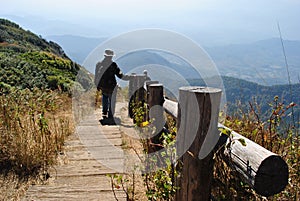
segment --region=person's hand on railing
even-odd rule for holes
[[[132,79],[134,76],[135,75],[128,75],[124,74],[122,77],[122,80],[128,81]]]

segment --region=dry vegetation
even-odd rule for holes
[[[0,98],[0,136],[1,134],[0,143],[1,148],[0,153],[0,161],[1,179],[0,177],[1,191],[0,200],[18,200],[24,193],[29,183],[46,180],[49,176],[47,172],[48,168],[56,163],[57,155],[62,151],[65,139],[72,132],[74,127],[71,112],[71,98],[67,95],[52,91],[42,91],[38,89],[26,90],[11,89],[8,93],[1,91]]]

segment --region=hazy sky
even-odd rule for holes
[[[0,17],[11,15],[23,17],[34,16],[30,18],[33,22],[27,20],[19,20],[20,25],[37,32],[42,35],[61,34],[68,34],[92,36],[104,36],[117,34],[135,29],[146,28],[160,28],[167,29],[179,32],[198,40],[213,40],[222,42],[226,41],[233,42],[241,40],[249,40],[262,39],[272,37],[278,37],[277,20],[280,24],[284,39],[295,39],[300,40],[300,0],[2,0],[0,7]],[[52,24],[42,23],[37,16],[42,20],[52,20]],[[61,22],[68,22],[64,25],[60,25]],[[76,28],[70,28],[72,24]]]

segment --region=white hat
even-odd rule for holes
[[[104,55],[104,56],[113,57],[114,56],[114,52],[112,50],[108,49],[106,49]]]

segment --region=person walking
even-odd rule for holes
[[[102,92],[102,113],[103,117],[107,116],[109,120],[113,121],[114,116],[115,104],[116,103],[117,85],[116,76],[121,79],[125,80],[129,80],[130,76],[123,74],[119,67],[118,66],[113,60],[114,53],[113,50],[107,49],[104,53],[104,59],[96,64],[95,73],[95,85],[97,86],[97,90]]]

